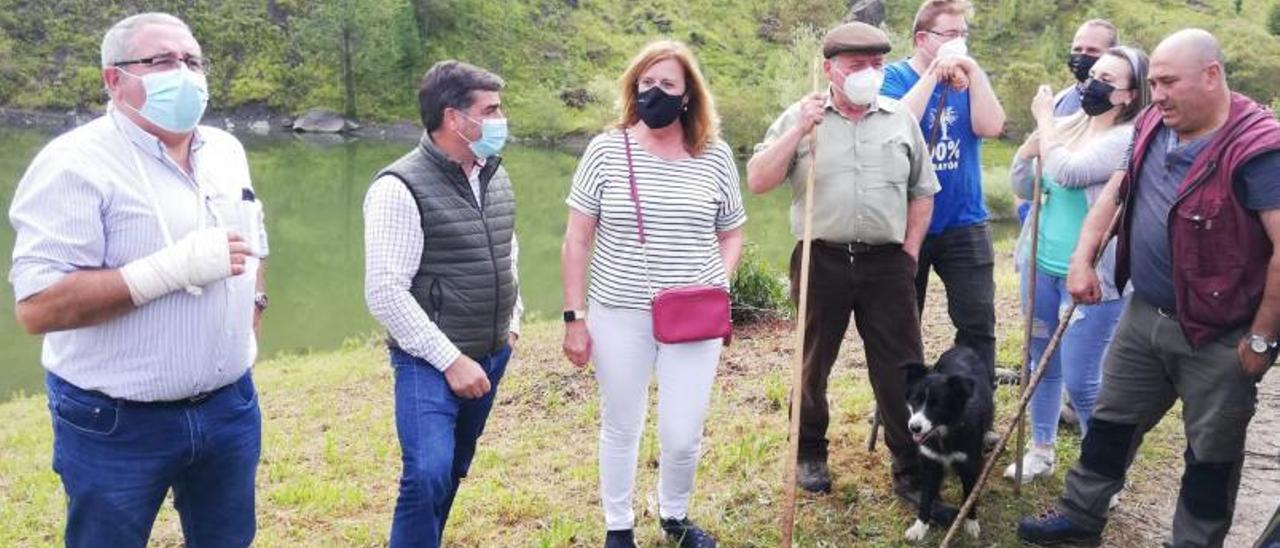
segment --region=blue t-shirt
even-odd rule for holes
[[[1061,93],[1054,107],[1054,117],[1065,117],[1076,113],[1082,110],[1082,91],[1079,85],[1072,85]]]
[[[970,115],[969,90],[959,92],[940,84],[935,88],[920,126],[927,142],[933,142],[935,121],[939,120],[937,107],[946,91],[946,100],[931,156],[934,169],[941,186],[941,191],[934,195],[934,208],[928,234],[937,234],[951,228],[973,225],[985,222],[989,217],[984,200],[981,183],[980,140],[973,130]],[[900,100],[921,78],[910,65],[908,58],[885,67],[885,80],[880,94]]]
[[[1168,234],[1168,217],[1177,197],[1177,191],[1197,158],[1212,140],[1214,133],[1180,144],[1173,130],[1163,126],[1147,148],[1136,187],[1131,225],[1130,277],[1136,295],[1151,305],[1173,310],[1175,305],[1171,245]],[[1233,181],[1237,197],[1249,210],[1260,211],[1280,208],[1280,152],[1268,152],[1251,159],[1238,170]]]

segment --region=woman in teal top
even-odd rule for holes
[[[1114,48],[1096,62],[1085,85],[1081,113],[1056,119],[1052,113],[1052,91],[1043,85],[1031,105],[1038,128],[1017,151],[1010,174],[1016,196],[1031,200],[1037,162],[1042,164],[1041,194],[1042,206],[1038,228],[1038,249],[1033,263],[1026,258],[1030,227],[1026,226],[1016,252],[1025,275],[1036,279],[1029,367],[1034,369],[1058,325],[1060,315],[1073,301],[1066,288],[1068,265],[1090,206],[1124,160],[1133,136],[1132,121],[1149,102],[1149,93],[1146,89],[1147,57],[1141,50],[1125,47]],[[1064,387],[1078,415],[1083,435],[1099,390],[1102,358],[1122,309],[1121,289],[1114,286],[1114,245],[1109,245],[1097,269],[1105,292],[1101,303],[1078,307],[1031,401],[1032,443],[1023,460],[1023,482],[1051,475],[1054,470],[1054,448]],[[1012,463],[1004,476],[1014,478]]]

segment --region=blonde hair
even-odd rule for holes
[[[913,34],[929,30],[935,23],[938,17],[945,14],[958,15],[968,18],[973,15],[973,8],[969,0],[926,0],[919,8],[914,19]]]
[[[713,98],[691,50],[681,42],[669,40],[652,42],[632,59],[620,79],[619,108],[620,116],[615,125],[621,130],[637,124],[640,119],[635,105],[639,80],[643,73],[655,64],[672,58],[682,66],[685,79],[685,95],[688,99],[686,110],[681,113],[680,118],[683,130],[685,147],[692,156],[700,155],[718,137],[720,122]]]

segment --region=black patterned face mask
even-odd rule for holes
[[[640,118],[650,129],[658,129],[668,126],[680,116],[684,109],[683,96],[667,94],[656,85],[636,95],[636,110]]]
[[[1089,78],[1089,73],[1092,67],[1099,58],[1081,53],[1072,54],[1068,62],[1068,66],[1071,71],[1078,82],[1082,83]]]
[[[1091,79],[1082,92],[1081,107],[1085,114],[1089,116],[1097,116],[1107,112],[1115,107],[1110,100],[1111,95],[1116,89],[1113,85],[1100,81]]]

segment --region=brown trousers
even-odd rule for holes
[[[808,307],[805,328],[799,459],[826,461],[828,448],[826,433],[829,422],[827,391],[828,379],[845,335],[852,313],[859,335],[863,338],[870,380],[885,431],[886,442],[893,456],[894,477],[912,473],[917,463],[917,449],[910,437],[907,427],[905,364],[924,361],[914,281],[916,262],[899,245],[838,247],[815,240],[812,251]],[[798,303],[801,250],[799,242],[791,257],[791,297]]]

